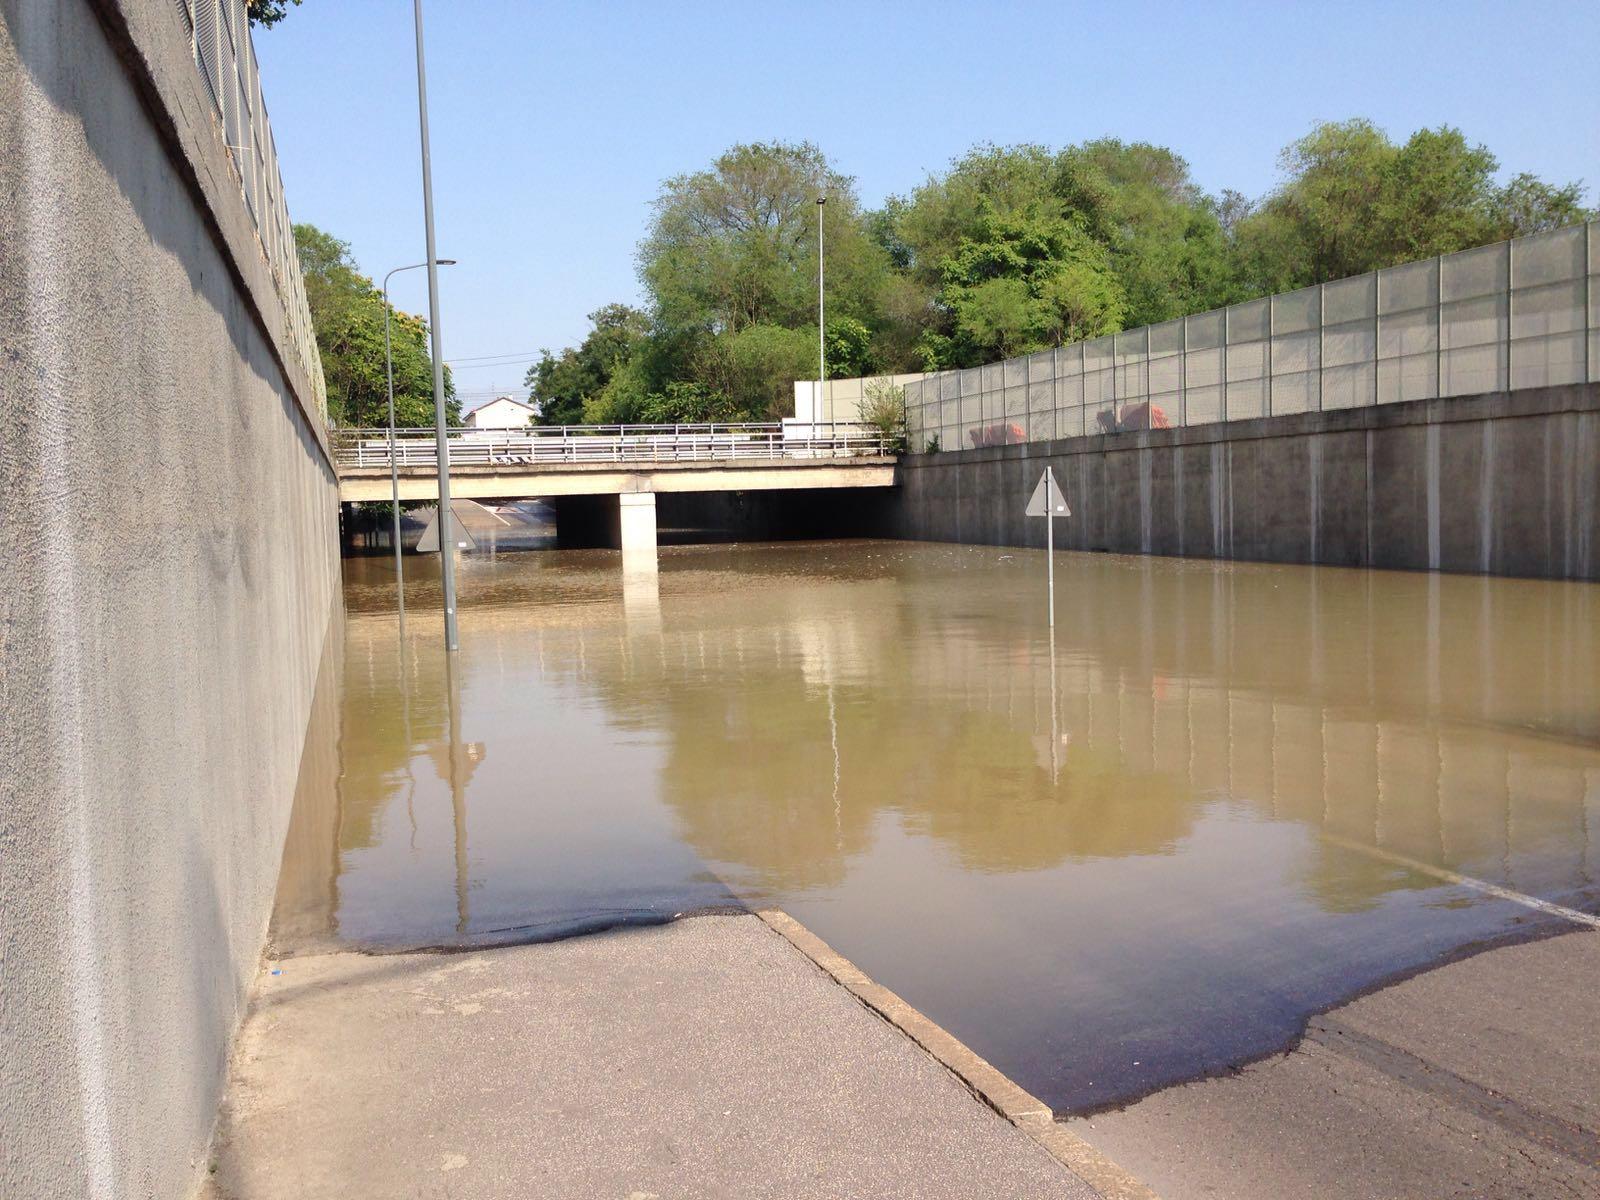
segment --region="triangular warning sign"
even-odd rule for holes
[[[1025,510],[1025,515],[1032,517],[1044,517],[1052,515],[1056,517],[1070,517],[1071,513],[1064,496],[1056,483],[1052,473],[1048,471],[1042,473]],[[1047,511],[1047,488],[1049,509]]]
[[[452,500],[450,525],[451,530],[454,535],[457,547],[461,549],[476,549],[476,541],[465,527],[461,513],[456,507],[463,502]],[[416,547],[416,553],[438,553],[440,545],[438,510],[436,506],[430,516],[429,521]]]

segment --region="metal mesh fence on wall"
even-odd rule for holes
[[[258,65],[252,45],[244,0],[175,0],[201,76],[215,107],[228,151],[237,173],[242,195],[253,220],[285,314],[289,337],[315,391],[319,411],[325,411],[325,386],[285,199],[272,132],[262,97]]]
[[[1155,428],[1180,427],[1265,416],[1475,394],[1527,387],[1600,381],[1600,220],[1429,259],[974,368],[932,374],[904,386],[911,447],[949,450]]]

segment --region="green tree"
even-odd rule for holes
[[[1126,304],[1123,320],[1129,326],[1155,323],[1237,300],[1228,241],[1216,203],[1192,180],[1187,162],[1169,149],[1145,143],[1126,144],[1115,139],[1101,139],[1061,152],[1056,188],[1059,194],[1082,216],[1090,233],[1105,246]]]
[[[1284,291],[1584,220],[1581,185],[1552,186],[1523,173],[1502,187],[1494,181],[1500,163],[1485,146],[1470,144],[1458,128],[1420,129],[1399,146],[1368,120],[1323,124],[1287,148],[1279,158],[1286,177],[1279,187],[1232,227],[1240,278],[1252,295]]]
[[[297,253],[325,378],[329,421],[336,426],[369,427],[387,424],[387,386],[384,335],[384,299],[370,279],[359,272],[346,243],[310,224],[294,225]],[[394,374],[396,425],[408,428],[434,424],[432,365],[425,320],[390,307],[390,333]],[[448,420],[459,422],[459,409],[449,367],[444,369]]]
[[[872,332],[866,323],[853,317],[827,319],[824,334],[825,362],[828,378],[856,378],[870,374],[875,369],[877,357],[875,352]]]
[[[734,401],[725,393],[717,391],[705,384],[692,382],[673,382],[666,385],[664,392],[650,394],[640,407],[636,419],[646,423],[700,423],[737,420],[740,414]]]
[[[1225,303],[1237,293],[1219,207],[1193,183],[1185,160],[1163,147],[1104,139],[1056,151],[1035,144],[978,147],[904,199],[893,198],[870,226],[921,296],[895,298],[909,318],[921,320],[920,350],[928,366],[966,365],[1000,353],[1015,353]]]
[[[1491,206],[1495,237],[1502,239],[1553,230],[1582,222],[1595,214],[1582,206],[1583,188],[1578,182],[1558,186],[1545,183],[1528,173],[1519,173],[1497,190]]]
[[[1384,165],[1372,221],[1371,250],[1375,267],[1461,250],[1496,239],[1493,212],[1495,158],[1484,146],[1470,146],[1459,129],[1418,130]]]
[[[1079,221],[1051,212],[988,217],[945,265],[941,302],[954,316],[954,333],[945,343],[947,361],[929,365],[969,365],[1091,337],[1121,328],[1126,303],[1112,270],[1109,252],[1086,233]]]
[[[825,196],[827,291],[831,311],[865,320],[873,314],[873,294],[888,270],[887,255],[868,235],[851,178],[832,169],[821,151],[811,144],[757,143],[734,146],[705,170],[669,178],[656,201],[650,228],[639,249],[639,268],[657,323],[668,327],[695,326],[714,332],[734,332],[757,323],[796,328],[816,322],[818,196]]]
[[[816,375],[816,337],[814,329],[793,329],[761,323],[703,341],[694,359],[694,376],[716,392],[730,397],[733,413],[744,419],[773,419],[794,413],[792,381]]]
[[[1239,225],[1238,238],[1251,289],[1255,294],[1284,290],[1367,271],[1375,257],[1376,217],[1383,190],[1383,176],[1394,150],[1386,136],[1367,120],[1322,125],[1281,152],[1280,163],[1287,180]]]
[[[529,387],[529,402],[538,409],[540,424],[563,425],[582,423],[585,403],[599,396],[650,333],[650,322],[646,313],[622,304],[610,304],[588,315],[592,328],[578,348],[567,348],[554,355],[548,350],[541,351],[541,357],[528,371],[524,382]]]

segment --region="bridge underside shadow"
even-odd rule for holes
[[[662,545],[886,536],[891,518],[887,489],[867,487],[738,492],[658,493],[653,497],[654,541]],[[629,504],[629,496],[557,496],[547,500],[556,518],[556,545],[561,548],[627,548],[642,535],[644,515]]]

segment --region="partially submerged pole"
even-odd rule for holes
[[[444,388],[442,347],[431,179],[431,163],[426,92],[422,5],[421,0],[414,0],[414,13],[424,209],[435,415],[442,581],[446,651],[453,652],[459,650],[454,567],[454,541],[449,482],[447,423]]]
[[[1047,522],[1047,587],[1048,625],[1053,628],[1055,621],[1053,566],[1053,537],[1054,505],[1048,502],[1048,497],[1054,494],[1055,488],[1052,469],[1048,464],[1046,468],[1047,488],[1046,518]]]

